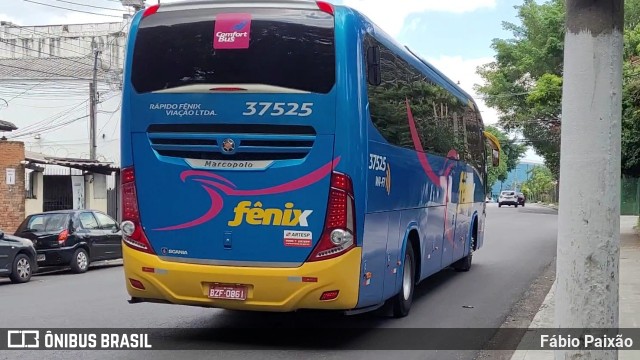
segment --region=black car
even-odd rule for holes
[[[36,260],[36,250],[33,244],[30,240],[6,234],[0,229],[0,277],[9,277],[13,283],[24,283],[30,281],[33,273],[37,271],[38,267]]]
[[[526,196],[522,193],[518,193],[518,204],[521,206],[525,207],[526,200]]]
[[[118,259],[122,257],[122,249],[121,244],[122,234],[119,226],[115,220],[100,211],[88,210],[68,210],[41,213],[28,216],[19,227],[15,235],[32,240],[37,251],[37,261],[40,267],[55,266],[70,266],[75,273],[82,273],[87,271],[91,262]]]

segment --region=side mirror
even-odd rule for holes
[[[500,155],[501,149],[499,140],[493,135],[489,132],[487,131],[483,131],[483,135],[488,141],[492,151],[492,164],[494,167],[498,167],[500,163]]]
[[[376,46],[372,46],[367,49],[367,78],[370,85],[375,86],[379,86],[382,81],[381,77],[380,54],[380,49]]]
[[[2,238],[3,240],[5,235],[3,231],[0,231],[0,241]]]

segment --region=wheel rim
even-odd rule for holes
[[[476,241],[475,236],[472,235],[471,238],[470,248],[469,254],[470,258],[473,254],[474,252],[474,249]]]
[[[79,268],[84,270],[86,268],[87,264],[87,257],[85,253],[81,251],[81,252],[78,253],[77,258],[77,263]]]
[[[30,276],[31,270],[30,264],[27,258],[21,258],[18,260],[17,267],[17,271],[19,278],[24,279],[28,278]]]
[[[412,275],[411,272],[411,260],[408,256],[405,260],[403,274],[403,296],[405,300],[408,300],[410,296],[411,292]]]

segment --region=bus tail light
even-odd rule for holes
[[[324,1],[316,1],[316,3],[318,7],[320,10],[333,16],[334,14],[334,8],[332,4],[328,2]]]
[[[123,168],[121,173],[122,203],[122,222],[121,226],[123,235],[123,240],[130,248],[150,254],[155,254],[146,235],[143,230],[141,224],[135,182],[135,173],[133,167]]]
[[[331,185],[327,213],[324,228],[320,240],[313,251],[308,261],[319,261],[334,258],[343,254],[354,247],[356,243],[355,218],[355,205],[352,180],[347,175],[336,172],[333,172],[331,178]]]
[[[142,18],[155,14],[159,9],[160,5],[158,4],[154,5],[153,5],[145,9],[143,13]]]

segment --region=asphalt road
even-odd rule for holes
[[[38,275],[28,284],[14,285],[0,278],[0,327],[31,328],[35,327],[156,328],[176,329],[175,336],[179,336],[180,328],[218,328],[242,324],[266,326],[296,326],[320,322],[334,322],[337,326],[358,324],[369,328],[471,327],[486,328],[498,328],[530,285],[555,258],[557,219],[556,211],[533,205],[517,209],[489,204],[484,248],[474,254],[473,266],[470,272],[462,273],[446,270],[425,281],[418,287],[410,316],[402,319],[392,319],[378,313],[348,317],[311,314],[269,314],[241,313],[222,310],[150,304],[128,305],[121,266],[97,267],[82,275],[60,272]],[[473,359],[478,352],[466,351],[379,351],[368,350],[341,351],[293,350],[279,349],[266,351],[262,350],[220,351],[216,350],[171,352],[141,351],[57,351],[37,352],[13,351],[0,353],[0,359],[68,359],[72,358],[93,359],[173,359],[178,356],[184,359],[344,359]],[[358,346],[357,341],[367,341],[366,329],[360,339],[344,343],[345,350]],[[253,345],[255,338],[238,339],[236,344]],[[206,338],[206,329],[201,336]]]

